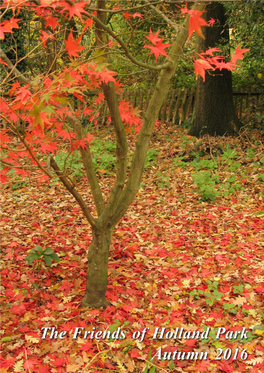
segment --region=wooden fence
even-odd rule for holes
[[[180,124],[194,113],[195,101],[195,90],[181,89],[171,89],[168,93],[159,114],[159,120],[162,122],[169,122],[173,124]],[[252,92],[233,92],[233,99],[239,119],[248,120],[251,113],[257,112],[262,113],[264,112],[264,107],[263,103],[264,95],[260,93]],[[141,89],[133,92],[127,90],[118,98],[130,101],[133,106],[144,112],[150,99],[152,90],[145,90]],[[100,109],[100,113],[101,119],[106,120],[108,109],[105,102]],[[72,100],[73,107],[78,107],[77,99]],[[1,120],[0,125],[6,128],[6,124],[4,120]]]
[[[177,123],[181,124],[182,122],[190,117],[194,111],[195,103],[195,90],[181,89],[171,89],[165,99],[159,114],[159,120],[162,122],[166,121],[174,124]],[[233,99],[239,119],[247,119],[250,112],[249,107],[253,111],[264,112],[263,101],[263,96],[261,93],[237,92],[233,92]],[[138,109],[144,111],[146,108],[151,96],[151,90],[145,90],[142,89],[132,92],[126,90],[121,99],[129,100],[134,107],[138,107]]]

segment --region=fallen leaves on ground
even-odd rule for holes
[[[87,265],[87,250],[91,241],[91,230],[74,199],[59,185],[30,184],[14,191],[9,189],[3,190],[2,199],[3,208],[1,226],[3,230],[1,258],[2,270],[1,296],[2,302],[2,341],[1,372],[136,372],[246,372],[259,373],[264,371],[264,264],[263,184],[256,182],[250,164],[244,163],[245,181],[244,190],[207,202],[200,202],[192,181],[193,168],[188,165],[184,168],[174,167],[173,156],[181,151],[188,157],[188,147],[195,146],[196,139],[191,138],[187,147],[181,149],[182,130],[168,129],[161,127],[152,144],[159,152],[156,164],[144,173],[144,188],[140,190],[130,209],[118,225],[113,236],[109,261],[109,276],[107,298],[113,305],[104,310],[80,308],[80,303],[84,294]],[[53,248],[61,260],[48,268],[41,260],[28,265],[25,261],[28,251],[37,245]],[[243,139],[206,139],[201,144],[214,157],[214,147],[232,141],[242,160]],[[210,327],[209,339],[178,338],[165,339],[169,331],[203,332]],[[92,202],[86,182],[80,182],[78,188],[88,205],[92,208]],[[106,185],[103,192],[108,196],[113,177],[100,173],[100,185]],[[162,356],[171,356],[176,350],[185,356],[163,361],[153,357],[161,347]],[[186,359],[187,353],[207,353],[207,359]],[[157,186],[157,171],[167,174],[164,186]],[[234,338],[235,332],[247,330],[247,339]],[[163,338],[153,339],[156,328],[164,332]],[[135,333],[146,329],[144,341]],[[219,171],[222,175],[229,174],[223,166]],[[220,327],[223,332],[218,340],[216,334]],[[46,327],[51,328],[43,340],[43,334]],[[107,331],[113,338],[107,338]],[[125,338],[120,338],[122,330]]]

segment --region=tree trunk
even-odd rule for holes
[[[108,258],[110,245],[112,236],[113,228],[106,227],[108,228],[92,228],[92,241],[88,253],[88,267],[86,285],[86,289],[84,297],[82,302],[82,306],[88,306],[97,308],[104,307],[111,304],[107,302],[105,295],[107,290],[108,264]]]
[[[161,70],[159,78],[147,108],[143,117],[143,123],[137,141],[128,177],[125,184],[127,164],[127,148],[126,135],[118,107],[118,103],[113,82],[103,85],[104,94],[109,108],[110,114],[115,130],[117,142],[117,171],[115,184],[105,207],[100,190],[99,183],[95,184],[96,175],[91,174],[92,163],[89,150],[82,150],[83,161],[96,205],[98,216],[97,220],[92,218],[86,208],[85,203],[75,190],[70,187],[67,180],[61,176],[60,177],[66,187],[75,197],[92,227],[93,236],[91,245],[88,254],[88,266],[86,288],[85,295],[82,302],[82,306],[89,306],[97,308],[101,307],[105,307],[109,304],[106,299],[105,294],[107,290],[108,257],[112,234],[116,225],[123,216],[133,200],[139,188],[141,180],[148,147],[154,126],[165,97],[169,89],[171,80],[173,76],[184,45],[188,36],[188,18],[179,32],[169,53],[170,62],[167,67]],[[106,45],[103,33],[104,13],[99,11],[98,16],[102,24],[97,25],[97,34],[98,46],[101,47],[102,40]],[[102,10],[106,3],[104,0],[98,0],[98,8]],[[198,9],[203,10],[206,5],[200,5]]]
[[[232,79],[231,71],[216,69],[218,70],[206,72],[205,83],[200,76],[198,77],[196,94],[195,109],[195,120],[194,125],[190,130],[188,134],[192,136],[200,137],[205,134],[213,136],[233,135],[237,133],[242,124],[239,120],[236,114],[233,102]],[[198,53],[205,52],[207,49],[216,47],[220,41],[224,39],[225,44],[229,42],[229,30],[226,24],[225,10],[223,5],[219,3],[212,3],[206,6],[206,11],[204,16],[207,22],[212,17],[216,21],[213,27],[203,27],[202,30],[205,40],[198,36]]]

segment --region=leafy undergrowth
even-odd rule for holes
[[[156,150],[155,159],[144,174],[144,189],[140,189],[136,199],[114,232],[109,261],[109,282],[107,296],[112,305],[104,310],[80,308],[80,303],[84,294],[87,265],[86,251],[91,240],[91,230],[74,199],[59,185],[38,185],[33,182],[28,185],[3,190],[2,199],[3,208],[1,226],[3,233],[1,257],[2,271],[1,296],[2,300],[2,343],[1,372],[152,372],[248,372],[259,373],[264,371],[264,222],[263,165],[262,160],[263,148],[257,134],[253,140],[244,136],[238,139],[216,139],[204,138],[202,142],[186,136],[182,130],[160,128],[154,137],[152,145]],[[25,260],[31,249],[39,245],[44,249],[50,247],[61,259],[50,267],[41,259],[30,264]],[[99,169],[100,184],[108,186],[103,190],[107,197],[114,177]],[[91,201],[85,184],[82,180],[77,186],[89,206]],[[47,333],[41,328],[55,328]],[[146,327],[146,334],[143,339],[142,332]],[[210,185],[206,190],[202,185]],[[192,334],[197,331],[205,334]]]

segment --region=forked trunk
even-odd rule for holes
[[[105,296],[107,289],[108,265],[108,259],[109,251],[112,235],[113,229],[107,228],[93,228],[92,235],[92,241],[89,249],[88,256],[88,269],[87,274],[86,289],[84,297],[82,302],[82,306],[88,306],[98,308],[103,307],[104,309],[107,305],[111,305],[107,301]]]

